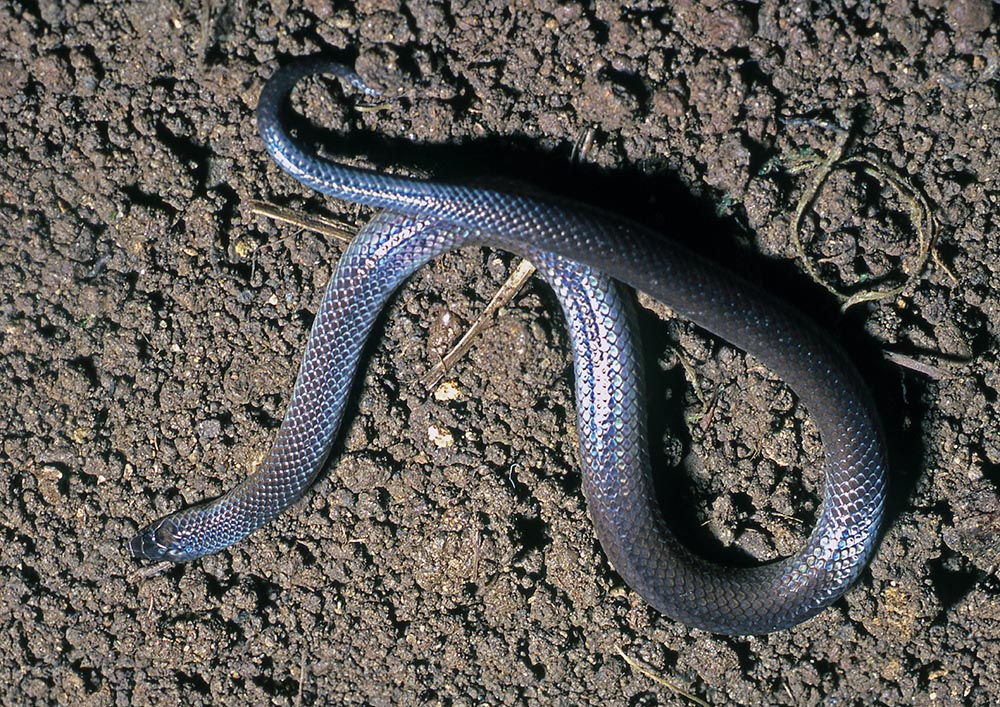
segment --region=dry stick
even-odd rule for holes
[[[294,703],[296,707],[300,707],[302,703],[307,674],[306,653],[303,651],[300,662],[300,669],[297,694]]]
[[[129,581],[134,581],[140,578],[144,580],[162,573],[176,565],[169,561],[162,561],[153,565],[142,567],[131,572],[128,576]]]
[[[902,367],[922,374],[934,380],[938,380],[956,378],[955,374],[941,367],[919,361],[909,356],[899,353],[888,351],[883,351],[884,358]]]
[[[678,686],[654,672],[652,668],[626,655],[620,646],[615,648],[623,660],[633,669],[657,683],[662,685],[682,697],[691,701],[700,707],[710,707],[709,703],[690,693],[682,689]]]
[[[528,260],[522,259],[485,308],[461,338],[452,348],[423,378],[424,385],[428,388],[432,388],[444,378],[448,371],[471,347],[473,340],[488,323],[495,313],[512,300],[537,269]],[[571,154],[571,161],[583,161],[592,146],[596,131],[591,127],[581,133],[574,145]]]
[[[252,213],[290,224],[324,235],[332,237],[343,242],[350,242],[354,234],[346,225],[338,221],[327,217],[303,215],[295,210],[260,201],[251,200],[250,205]]]
[[[513,298],[535,272],[535,267],[527,260],[522,260],[514,271],[497,291],[486,307],[453,347],[424,377],[422,381],[427,388],[432,388],[440,382],[449,370],[471,347],[473,340],[496,312]]]

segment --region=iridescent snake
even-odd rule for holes
[[[747,282],[630,221],[583,204],[545,196],[521,187],[485,188],[396,177],[332,162],[299,146],[283,125],[280,113],[295,82],[310,74],[331,73],[363,91],[369,90],[350,68],[313,58],[280,68],[264,87],[257,110],[258,129],[267,150],[282,169],[302,183],[332,197],[383,209],[352,242],[339,261],[314,321],[289,406],[271,450],[259,469],[222,497],[170,515],[141,530],[129,543],[134,557],[180,562],[213,553],[236,543],[297,501],[316,478],[333,445],[364,342],[388,298],[416,269],[442,253],[463,246],[495,246],[529,258],[555,292],[565,314],[572,344],[584,490],[597,536],[612,565],[631,588],[662,613],[691,626],[726,634],[759,634],[790,627],[809,618],[841,596],[863,570],[877,541],[886,495],[886,459],[880,426],[868,391],[853,366],[829,337],[795,311]],[[696,556],[678,542],[663,520],[654,489],[647,448],[644,391],[632,314],[613,279],[647,293],[715,335],[757,358],[794,391],[819,430],[825,453],[825,488],[818,522],[803,548],[794,556],[750,568],[719,566]]]

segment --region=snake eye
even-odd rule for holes
[[[155,541],[158,546],[164,549],[168,549],[173,544],[175,537],[175,528],[173,523],[167,522],[163,522],[155,531]]]

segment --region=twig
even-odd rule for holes
[[[304,215],[295,210],[262,201],[250,200],[251,213],[270,218],[324,235],[332,237],[343,242],[350,242],[354,235],[349,226],[337,220],[326,217]]]
[[[683,698],[689,700],[700,707],[711,707],[709,703],[692,694],[684,690],[672,682],[655,673],[652,668],[626,655],[620,646],[615,648],[621,657],[628,665],[641,674],[666,687]]]

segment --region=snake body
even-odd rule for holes
[[[529,257],[553,288],[566,316],[573,350],[584,491],[597,536],[612,565],[633,590],[661,612],[691,626],[726,634],[759,634],[789,627],[809,618],[841,596],[862,571],[875,546],[883,514],[886,490],[885,447],[871,397],[854,367],[829,337],[792,309],[743,280],[634,223],[588,206],[512,188],[495,189],[408,179],[342,165],[304,150],[285,130],[280,112],[294,84],[307,75],[326,72],[365,90],[363,82],[347,67],[323,60],[305,60],[279,69],[263,88],[257,111],[258,128],[267,150],[280,167],[303,184],[333,197],[383,209],[348,246],[334,273],[313,324],[289,406],[272,448],[260,468],[221,498],[171,514],[142,530],[129,543],[134,557],[183,561],[218,551],[242,539],[299,499],[317,476],[335,439],[364,342],[387,299],[414,270],[443,252],[464,246],[489,245]],[[823,440],[826,482],[818,522],[803,548],[791,557],[749,568],[722,567],[694,555],[677,541],[663,520],[653,487],[646,439],[642,376],[636,354],[631,311],[619,293],[615,280],[647,293],[710,332],[753,355],[790,386],[808,410]]]

